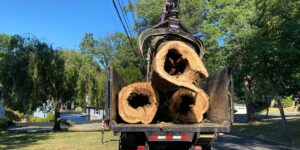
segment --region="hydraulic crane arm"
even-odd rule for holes
[[[158,24],[150,28],[145,30],[139,35],[138,42],[138,47],[142,56],[143,56],[143,47],[144,43],[148,38],[158,36],[162,36],[166,38],[164,39],[174,39],[181,40],[190,44],[195,50],[198,54],[200,58],[202,58],[205,50],[202,41],[196,38],[189,32],[187,30],[180,22],[179,19],[179,6],[180,0],[165,0],[163,11],[164,11],[162,16],[161,23]]]

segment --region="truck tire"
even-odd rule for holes
[[[122,132],[120,136],[119,145],[119,150],[132,150],[136,149],[138,145],[144,145],[146,141],[146,137],[145,137],[144,133],[134,133]],[[145,148],[146,146],[147,145],[147,147],[149,147],[146,143]]]
[[[202,145],[202,150],[211,150],[211,145]]]

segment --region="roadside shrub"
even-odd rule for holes
[[[36,117],[35,118],[32,114],[29,118],[29,122],[46,122],[44,121],[45,119],[44,118]]]
[[[9,120],[9,121],[16,122],[20,121],[22,117],[23,119],[24,115],[24,114],[17,111],[11,110],[13,109],[6,108],[5,111],[5,118]]]
[[[284,108],[293,106],[294,104],[293,96],[291,95],[292,96],[287,96],[281,99],[282,106],[284,107]]]
[[[77,112],[83,112],[83,111],[82,107],[76,107],[75,110]]]
[[[6,119],[0,119],[0,131],[1,131],[5,130],[8,126],[8,120]]]
[[[50,113],[47,113],[45,120],[46,122],[50,122],[54,121],[55,117],[54,114]]]
[[[50,113],[47,113],[46,117],[45,118],[35,117],[32,115],[30,115],[29,120],[29,122],[50,122],[54,120],[54,114]]]

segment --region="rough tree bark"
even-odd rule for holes
[[[254,102],[253,96],[254,98],[254,91],[255,79],[252,75],[248,75],[244,78],[245,82],[244,80],[244,85],[246,89],[246,100],[247,116],[247,121],[251,121],[250,122],[255,120],[256,119],[255,116],[255,110],[256,112]]]
[[[185,87],[196,92],[198,91],[197,85],[203,79],[208,77],[208,73],[203,63],[197,53],[193,49],[183,42],[179,41],[168,41],[158,48],[159,49],[153,60],[152,67],[153,71],[152,84],[160,90],[166,92],[166,91],[175,90],[179,87]]]
[[[254,104],[252,102],[248,102],[247,104],[246,102],[247,116],[247,120],[248,122],[252,122],[256,120],[255,115],[255,110],[256,112]]]
[[[174,116],[180,120],[188,122],[198,123],[202,121],[203,117],[203,114],[208,110],[209,104],[208,100],[208,96],[204,91],[200,89],[196,92],[186,89],[178,89],[173,95],[171,99],[171,103],[169,107],[170,111]]]
[[[59,112],[61,107],[61,103],[59,100],[55,106],[55,120],[54,124],[53,131],[60,131],[61,129],[60,122],[61,124],[60,117],[60,112]]]
[[[287,122],[285,116],[284,110],[280,100],[277,95],[276,98],[275,98],[278,105],[279,110],[281,115],[281,119],[282,117],[281,122],[282,126],[285,137],[288,143],[291,144],[293,143],[293,140],[290,132],[287,126]]]
[[[143,82],[141,83],[137,83],[131,84],[123,88],[122,89],[119,93],[118,98],[118,109],[120,117],[125,121],[129,123],[137,123],[141,122],[145,124],[151,123],[155,115],[158,108],[159,103],[158,102],[158,95],[156,91],[152,86],[150,82]]]

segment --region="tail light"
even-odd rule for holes
[[[145,146],[137,146],[137,150],[145,150]]]
[[[196,146],[194,146],[193,150],[202,150],[202,146],[198,145]]]

